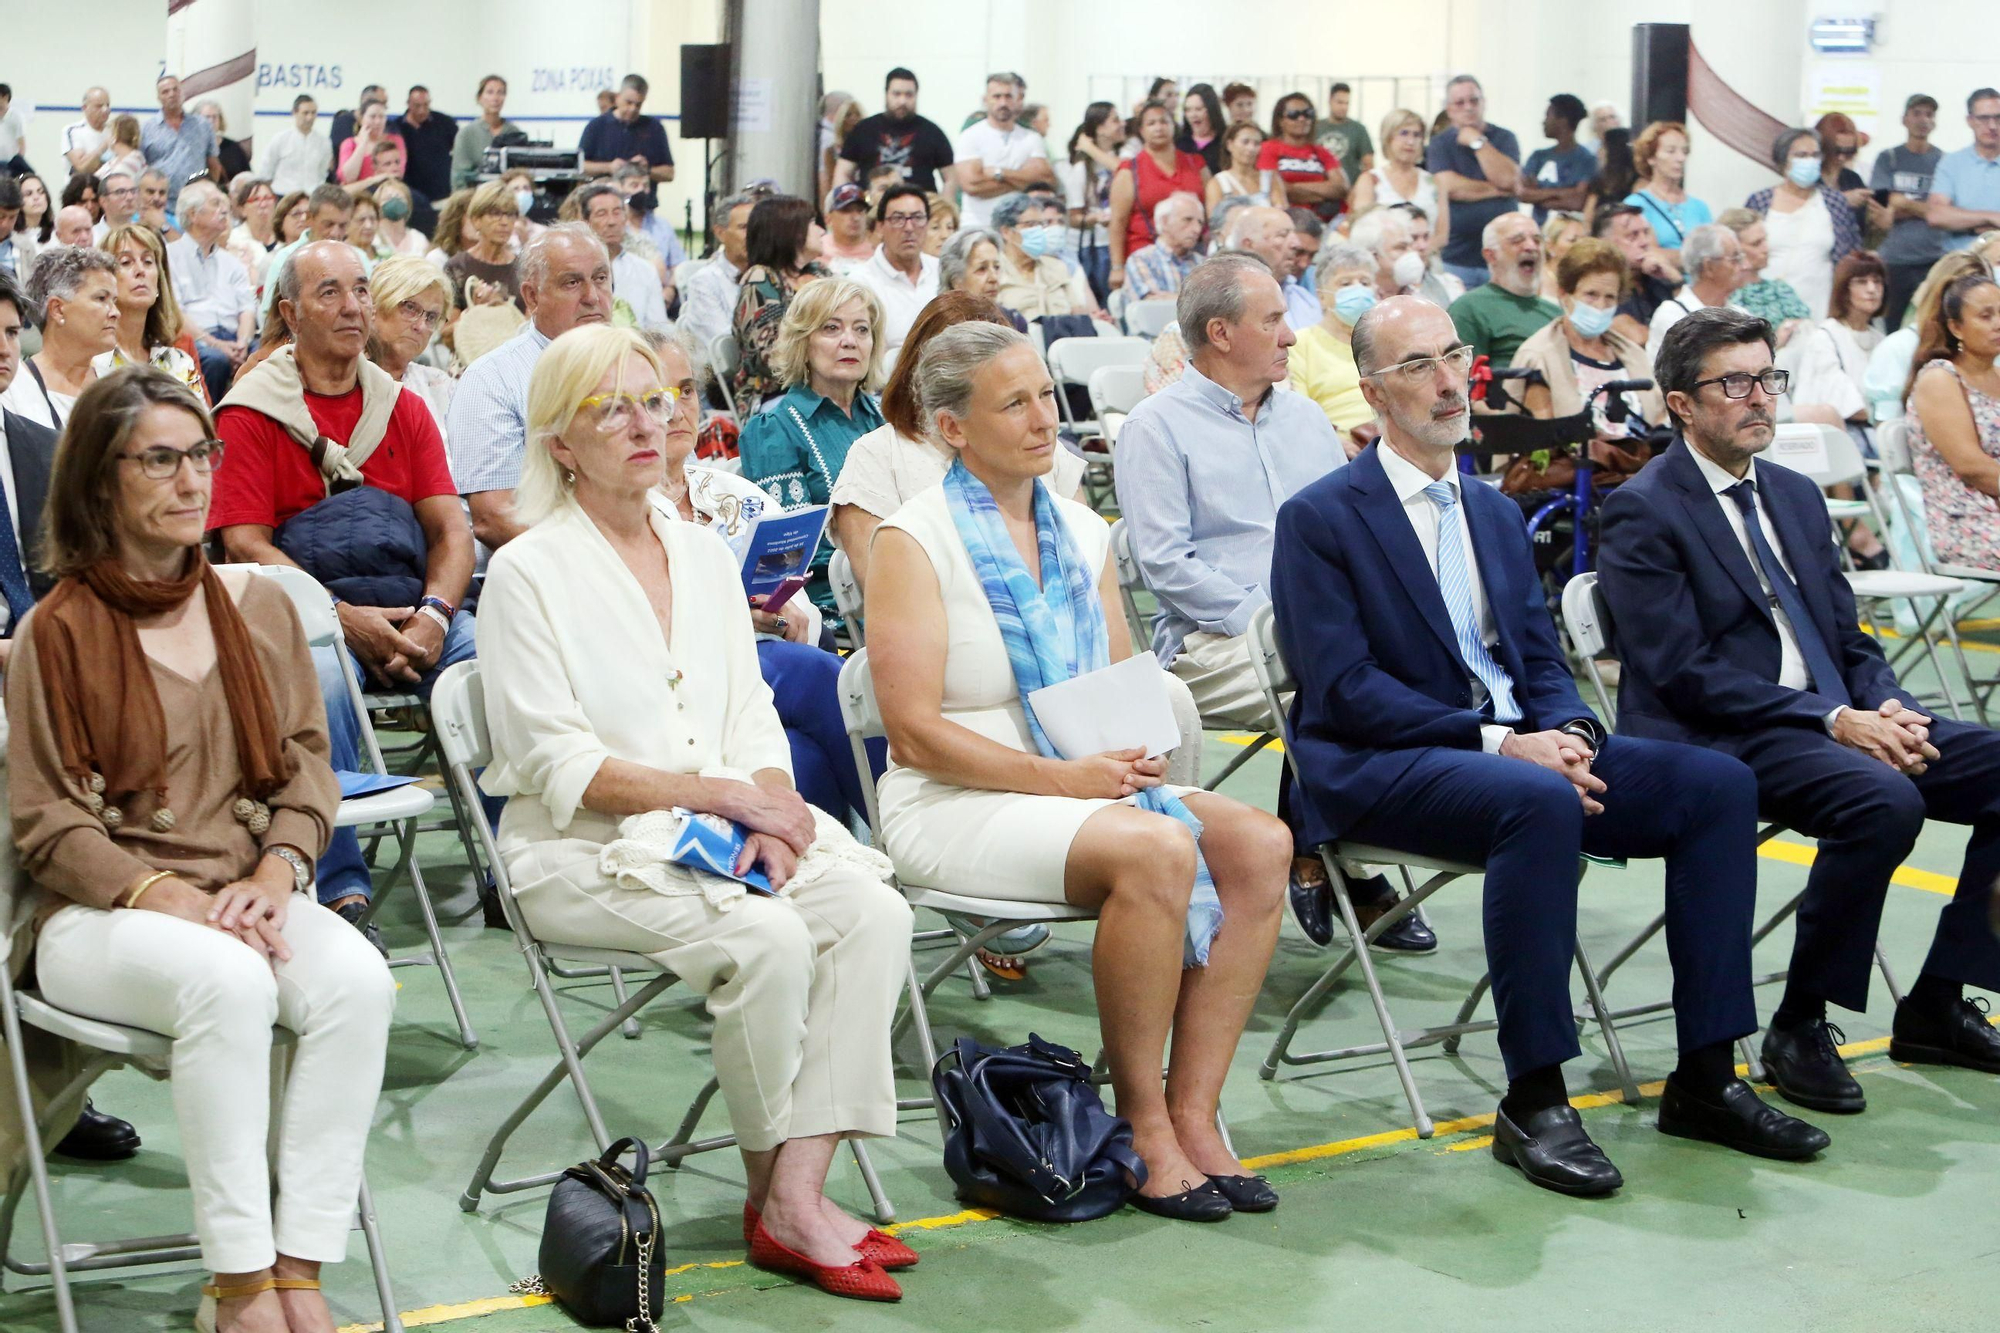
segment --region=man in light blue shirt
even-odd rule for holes
[[[205,173],[218,181],[222,176],[214,130],[205,116],[185,114],[179,78],[171,74],[161,74],[155,88],[162,112],[142,127],[141,150],[148,165],[160,170],[167,180],[168,196],[165,206],[170,213],[175,209],[180,189],[192,177]]]
[[[1947,250],[1967,249],[1980,233],[2000,227],[2000,91],[1987,86],[1972,92],[1967,101],[1967,123],[1974,135],[1973,145],[1944,156],[1934,175],[1926,205],[1925,221],[1944,236]]]

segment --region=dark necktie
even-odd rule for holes
[[[1850,696],[1836,663],[1816,629],[1797,586],[1792,582],[1764,533],[1755,503],[1756,485],[1748,478],[1725,491],[1741,512],[1752,548],[1777,604],[1790,623],[1797,645],[1811,676],[1815,692],[1843,704],[1851,704]]]
[[[29,586],[20,549],[8,511],[5,479],[0,477],[0,593],[4,593],[9,613],[6,636],[10,638],[34,603],[34,598]]]

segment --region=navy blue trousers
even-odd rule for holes
[[[776,708],[790,744],[796,789],[807,802],[846,822],[852,814],[865,818],[865,800],[839,709],[837,682],[843,659],[814,645],[760,639],[758,649],[762,674],[773,692]],[[880,738],[867,742],[873,775],[879,779],[886,766],[886,742]]]

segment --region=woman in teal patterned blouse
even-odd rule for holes
[[[766,399],[762,409],[744,425],[740,445],[743,474],[772,494],[788,509],[826,504],[853,441],[884,424],[874,390],[882,381],[881,305],[871,290],[849,279],[824,278],[800,288],[787,307],[771,351],[770,365],[786,391]],[[832,544],[823,541],[813,562],[809,592],[832,622],[835,609],[825,572]]]
[[[1766,319],[1779,334],[1780,343],[1787,341],[1792,330],[1785,327],[1791,321],[1811,322],[1811,310],[1790,283],[1780,279],[1759,278],[1730,295],[1729,303]],[[1745,208],[1733,208],[1724,211],[1715,221],[1734,231],[1742,247],[1746,262],[1759,275],[1768,259],[1768,241],[1763,217]]]

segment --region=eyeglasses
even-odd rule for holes
[[[443,316],[441,311],[427,309],[414,300],[403,300],[396,308],[399,315],[413,323],[421,323],[426,330],[433,330],[441,323]]]
[[[673,419],[682,396],[677,389],[665,388],[642,396],[637,396],[621,391],[587,397],[578,404],[577,411],[600,434],[609,435],[630,429],[637,424],[641,411],[659,424],[665,425]]]
[[[1473,349],[1469,346],[1460,346],[1439,356],[1414,359],[1392,365],[1370,373],[1368,377],[1387,377],[1393,375],[1403,384],[1415,387],[1432,379],[1441,366],[1455,377],[1461,377],[1467,374],[1474,358]]]
[[[183,460],[189,463],[197,474],[209,474],[221,463],[226,446],[222,440],[207,440],[198,443],[183,451],[167,446],[153,446],[134,452],[121,452],[116,457],[139,461],[143,476],[153,480],[167,480],[178,474]]]
[[[1741,400],[1749,398],[1754,385],[1760,385],[1766,395],[1775,398],[1787,392],[1790,378],[1788,371],[1773,369],[1757,374],[1742,372],[1701,380],[1688,387],[1691,392],[1709,384],[1721,384],[1726,399]]]
[[[930,219],[927,214],[906,213],[885,215],[882,220],[882,225],[895,227],[912,228],[924,227]]]

